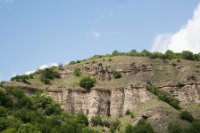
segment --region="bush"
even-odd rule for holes
[[[182,54],[181,54],[183,59],[190,60],[194,60],[194,56],[192,52],[188,51],[183,51]]]
[[[89,125],[89,122],[87,116],[83,113],[78,113],[77,115],[76,113],[75,119],[77,124],[79,124],[87,126]]]
[[[75,76],[81,76],[81,72],[80,68],[75,68],[74,73]]]
[[[200,133],[200,121],[194,121],[191,126],[187,129],[186,129],[185,133]]]
[[[41,71],[42,75],[41,78],[42,76],[41,81],[46,84],[50,84],[50,81],[57,78],[60,78],[60,74],[56,71],[55,70],[53,67],[51,68],[47,68]]]
[[[173,124],[169,124],[168,127],[168,132],[171,133],[184,133],[184,131],[180,126],[179,124],[175,123]]]
[[[151,125],[151,124],[145,122],[145,121],[141,121],[135,126],[130,125],[130,124],[126,126],[125,131],[125,133],[154,133],[154,131]]]
[[[132,119],[133,117],[134,119],[134,115],[133,112],[132,112],[129,110],[127,110],[125,114],[126,115],[130,115]]]
[[[121,77],[121,73],[115,70],[111,73],[113,73],[113,77],[116,79],[122,78]]]
[[[32,74],[30,75],[16,75],[16,76],[11,78],[11,81],[24,82],[22,83],[30,84],[30,82],[28,82],[29,79],[33,79],[33,75]]]
[[[86,76],[84,77],[80,80],[79,85],[89,91],[93,86],[94,88],[94,86],[96,82],[96,80],[95,79],[90,77],[91,76]]]
[[[192,117],[192,113],[191,115],[188,111],[182,111],[180,114],[180,118],[184,120],[186,120],[190,122],[193,122],[194,120],[193,115]]]
[[[110,132],[113,133],[117,130],[119,130],[120,124],[121,124],[119,120],[117,118],[116,120],[110,123]]]
[[[103,124],[102,118],[99,116],[93,116],[91,119],[91,125],[94,126],[102,126]]]

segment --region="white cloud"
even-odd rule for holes
[[[83,34],[86,36],[92,38],[100,38],[101,37],[101,33],[100,33],[96,31],[90,31],[90,32]]]
[[[91,35],[96,38],[100,38],[101,36],[101,34],[100,33],[95,31],[91,31]]]
[[[35,72],[39,69],[40,70],[42,70],[46,68],[54,66],[58,66],[58,64],[56,63],[52,63],[48,64],[45,64],[41,66],[37,69],[36,69],[29,71],[28,71],[24,73],[28,75],[34,73]]]
[[[184,26],[177,32],[173,34],[169,33],[166,33],[158,35],[154,40],[154,43],[152,47],[152,51],[157,51],[164,52],[167,50],[172,50],[176,52],[180,52],[184,50],[188,50],[193,52],[195,53],[199,53],[200,51],[200,3],[196,9],[195,10],[192,19],[188,20],[187,24]]]

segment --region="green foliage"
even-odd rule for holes
[[[184,133],[184,131],[179,124],[175,123],[173,124],[169,124],[168,127],[168,132],[171,133]]]
[[[115,120],[110,122],[110,132],[113,133],[117,130],[119,130],[120,124],[121,124],[119,120],[117,119]]]
[[[155,95],[158,96],[159,99],[167,103],[176,109],[179,109],[177,110],[181,109],[179,105],[179,101],[168,93],[169,92],[161,91],[160,89],[159,91],[157,87],[153,85],[149,85],[148,87],[147,85],[147,90],[148,90]]]
[[[121,73],[115,70],[112,72],[114,78],[117,79],[118,79],[122,77]]]
[[[84,76],[86,77],[82,77],[79,83],[79,85],[89,91],[93,86],[94,88],[94,86],[96,82],[96,80],[95,79],[90,77],[91,76]]]
[[[186,128],[185,133],[200,133],[200,121],[194,121],[191,126],[187,129]]]
[[[193,122],[194,120],[194,119],[192,115],[192,114],[187,111],[182,111],[180,114],[180,118],[184,120],[186,120],[190,122]]]
[[[79,68],[75,68],[74,73],[75,76],[81,76],[81,69]]]
[[[92,120],[90,121],[92,126],[102,126],[103,124],[102,118],[99,116],[94,116],[90,119]]]
[[[154,133],[154,131],[151,125],[148,123],[144,121],[141,121],[135,126],[130,125],[130,124],[126,126],[125,131],[125,133]]]
[[[54,67],[50,68],[47,68],[41,71],[42,76],[41,77],[41,81],[46,84],[50,84],[50,81],[57,78],[60,78],[60,74],[56,71]]]
[[[24,83],[29,84],[31,83],[27,80],[32,79],[33,79],[33,75],[31,74],[29,75],[16,75],[16,76],[11,78],[11,81],[23,82]]]
[[[132,119],[133,117],[134,119],[134,115],[133,112],[132,112],[129,110],[127,110],[125,114],[126,115],[130,115]]]
[[[192,52],[188,51],[184,51],[181,53],[174,53],[173,51],[169,50],[164,53],[165,54],[158,52],[152,52],[152,53],[146,50],[140,51],[142,52],[137,52],[136,50],[132,50],[129,52],[121,52],[116,50],[114,51],[113,51],[111,55],[114,56],[135,56],[148,57],[152,59],[157,59],[155,58],[162,59],[170,59],[168,60],[175,59],[182,59],[196,61],[200,61],[200,54],[193,54]]]
[[[190,60],[194,60],[194,56],[192,52],[188,51],[183,51],[181,55],[183,59]]]
[[[82,61],[78,60],[76,61],[72,61],[68,64],[71,65],[77,64],[81,62]]]
[[[89,125],[89,123],[88,119],[86,115],[82,113],[78,113],[75,118],[76,119],[76,123],[79,124],[87,126]]]
[[[168,126],[168,132],[171,133],[200,133],[200,121],[198,120],[196,120],[192,122],[190,126],[186,128],[182,128],[178,123],[173,123]]]
[[[0,132],[5,133],[58,133],[95,133],[97,132],[89,128],[89,123],[87,118],[84,114],[80,113],[76,115],[69,115],[64,112],[63,111],[60,107],[58,103],[54,102],[49,96],[44,93],[39,92],[29,97],[25,95],[23,91],[18,88],[12,87],[8,88],[1,88],[0,91]]]

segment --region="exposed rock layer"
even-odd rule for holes
[[[152,99],[151,94],[147,91],[146,87],[135,87],[131,85],[121,88],[120,88],[113,90],[99,89],[95,88],[90,92],[88,92],[80,88],[62,89],[52,90],[48,90],[49,95],[55,100],[59,102],[61,104],[62,108],[73,114],[76,113],[80,112],[84,112],[86,114],[90,117],[96,115],[100,115],[107,116],[116,117],[124,115],[126,111],[134,109],[137,105],[143,102],[147,102]],[[181,87],[177,85],[165,86],[159,87],[159,89],[166,91],[170,93],[180,101],[181,106],[184,106],[193,103],[199,104],[200,102],[200,85],[198,84],[186,84],[181,86]]]

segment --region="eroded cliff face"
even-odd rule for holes
[[[79,112],[83,112],[90,117],[91,116],[99,115],[106,116],[117,117],[121,116],[125,114],[127,110],[132,110],[138,104],[142,102],[145,102],[151,99],[147,93],[147,91],[145,87],[139,87],[127,86],[123,88],[119,88],[115,90],[96,89],[92,89],[92,91],[88,92],[79,88],[75,89],[58,89],[57,91],[49,90],[48,91],[49,95],[55,100],[59,102],[62,108],[73,114]]]
[[[194,83],[190,83],[192,84],[175,85],[166,86],[160,87],[158,88],[160,89],[164,91],[170,92],[169,93],[180,101],[180,105],[182,106],[186,106],[190,104],[200,104],[200,84]]]
[[[58,89],[48,90],[49,95],[55,100],[59,102],[62,108],[73,114],[79,112],[83,112],[90,117],[92,116],[99,115],[105,116],[118,117],[123,115],[127,112],[126,111],[135,109],[135,108],[138,104],[152,100],[152,95],[151,93],[147,91],[146,87],[136,87],[132,85],[131,85],[124,87],[113,90],[105,89],[99,89],[95,88],[93,89],[89,92],[84,90],[80,88]],[[158,87],[160,89],[168,92],[178,99],[180,102],[180,106],[185,106],[191,103],[200,104],[200,85],[198,84],[186,84],[182,86],[175,85]]]

